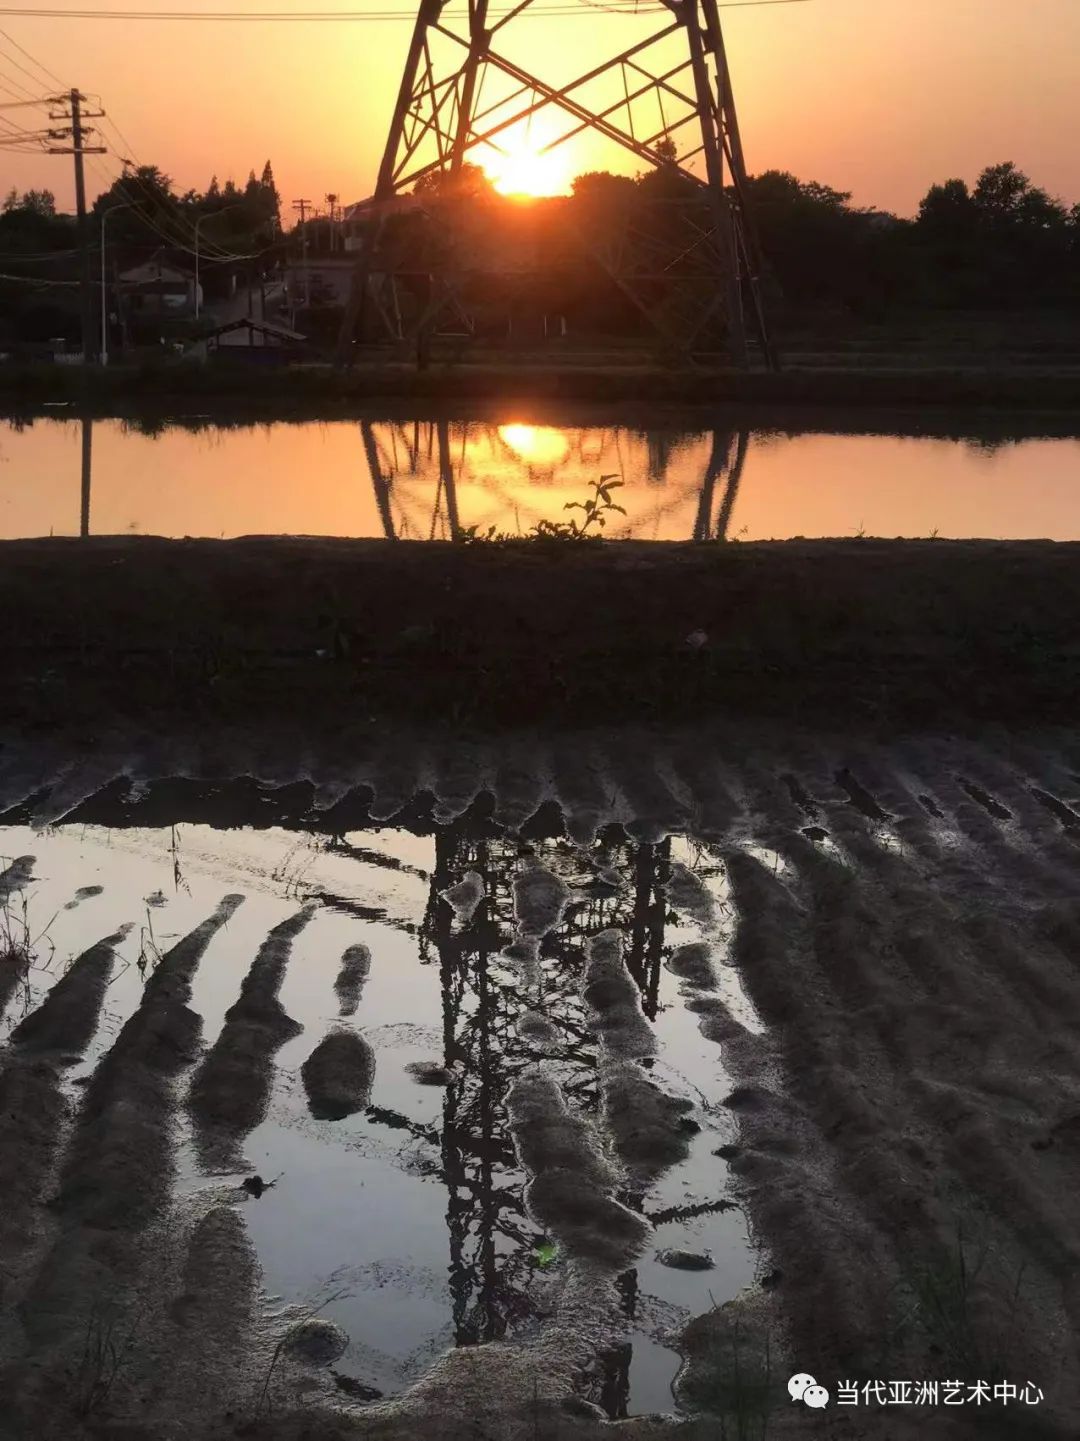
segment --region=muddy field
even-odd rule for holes
[[[287,737],[105,738],[81,754],[68,738],[8,739],[0,772],[0,888],[4,921],[0,1251],[4,1291],[0,1424],[11,1437],[346,1437],[558,1441],[565,1437],[1074,1437],[1080,1428],[1080,1225],[1079,887],[1080,745],[1072,732],[894,733],[887,742],[733,725],[688,731],[506,734],[495,744],[385,734],[305,757]],[[790,1376],[811,1374],[830,1394],[822,1410],[788,1396]]]

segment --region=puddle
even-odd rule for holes
[[[38,1005],[77,955],[124,925],[97,1032],[66,1081],[74,1097],[137,1007],[164,953],[213,914],[227,893],[244,897],[210,939],[194,974],[190,1006],[202,1019],[202,1057],[179,1076],[173,1196],[192,1202],[210,1192],[235,1204],[257,1252],[265,1290],[276,1303],[314,1307],[345,1330],[350,1345],[335,1366],[344,1385],[392,1395],[420,1377],[445,1348],[531,1336],[551,1314],[572,1254],[552,1240],[525,1207],[526,1182],[511,1136],[505,1096],[516,1079],[538,1065],[558,1081],[570,1112],[594,1127],[606,1154],[615,1156],[600,1091],[608,1043],[590,1029],[582,989],[593,937],[615,930],[653,1055],[630,1063],[686,1105],[684,1158],[616,1193],[656,1226],[635,1266],[618,1277],[608,1328],[619,1341],[597,1358],[593,1395],[613,1417],[674,1409],[671,1385],[681,1363],[673,1338],[689,1318],[740,1293],[762,1271],[717,1149],[733,1140],[736,1121],[720,1103],[734,1085],[690,1002],[716,996],[741,1027],[762,1029],[728,956],[735,916],[720,855],[684,835],[645,845],[613,833],[587,849],[560,838],[535,838],[527,846],[489,826],[452,825],[423,836],[383,827],[332,838],[280,829],[120,828],[68,824],[40,830],[18,825],[0,829],[0,856],[35,857],[29,881],[8,896],[9,914],[24,915],[38,959],[4,1013],[0,1039]],[[265,1046],[270,1078],[264,1114],[234,1136],[238,1148],[224,1171],[210,1155],[187,1100],[187,1086],[222,1033],[227,1011],[258,982],[263,1016],[274,987],[262,947],[306,906],[312,911],[274,963],[281,1023]],[[352,1028],[370,1046],[375,1068],[368,1105],[341,1120],[315,1118],[301,1070],[319,1041],[334,1027]],[[667,963],[687,945],[708,949],[713,985],[681,978]],[[710,1270],[675,1270],[657,1257],[666,1249],[710,1253]],[[342,956],[370,956],[341,989]],[[253,1173],[272,1184],[257,1197],[239,1187]]]
[[[566,502],[580,502],[599,475],[619,476],[625,517],[613,515],[605,535],[650,540],[744,540],[868,536],[1080,539],[1080,496],[1074,483],[1080,443],[1071,439],[1036,438],[993,444],[900,435],[780,434],[742,427],[682,429],[638,406],[629,425],[526,424],[510,412],[499,421],[359,421],[213,425],[196,415],[140,428],[137,422],[54,419],[12,422],[0,435],[0,538],[88,534],[232,537],[252,533],[446,539],[463,529],[526,534],[540,521],[563,521]]]

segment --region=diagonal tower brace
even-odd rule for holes
[[[338,363],[347,363],[365,311],[390,338],[412,340],[453,302],[460,274],[452,256],[445,256],[429,302],[406,332],[393,326],[375,277],[391,278],[402,263],[384,240],[388,218],[404,210],[429,212],[445,242],[454,232],[454,205],[423,195],[434,175],[456,176],[477,151],[500,153],[510,132],[530,125],[539,113],[556,117],[557,131],[537,153],[547,155],[589,129],[681,184],[668,188],[659,221],[630,216],[618,237],[580,234],[579,239],[667,344],[687,351],[717,312],[722,313],[731,360],[741,368],[749,364],[747,321],[768,366],[776,367],[761,298],[759,246],[747,203],[745,163],[717,0],[664,0],[666,12],[643,38],[556,86],[506,53],[507,29],[539,0],[520,0],[508,11],[492,15],[488,0],[469,0],[466,17],[447,16],[444,0],[421,0],[373,196],[352,212],[357,260],[339,341]],[[678,143],[678,160],[671,160],[670,145]]]

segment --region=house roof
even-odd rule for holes
[[[413,212],[424,208],[423,198],[410,194],[391,196],[381,200],[369,197],[344,207],[343,218],[347,221],[378,216]]]
[[[193,278],[190,273],[175,266],[153,260],[149,260],[120,273],[119,278],[122,282],[156,281],[161,280],[181,282],[188,282]]]
[[[260,321],[250,317],[242,317],[219,326],[208,332],[205,338],[210,339],[231,332],[247,328],[262,334],[295,341],[303,341],[307,338],[302,334],[286,326],[273,322]]]

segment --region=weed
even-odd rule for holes
[[[1019,1264],[1015,1273],[1005,1271],[994,1253],[988,1233],[977,1224],[960,1218],[956,1224],[955,1241],[943,1258],[910,1266],[906,1278],[907,1308],[893,1332],[892,1342],[906,1333],[916,1337],[944,1374],[979,1376],[993,1382],[1005,1379],[1016,1335],[1017,1314],[1025,1282],[1024,1264]]]
[[[310,1308],[289,1327],[280,1338],[273,1352],[255,1408],[255,1417],[260,1414],[265,1403],[272,1378],[283,1351],[289,1341],[303,1325],[335,1301],[349,1294],[348,1289],[344,1288],[333,1293],[318,1305]]]
[[[48,934],[52,919],[39,931],[35,930],[30,920],[28,895],[22,892],[16,905],[8,897],[0,906],[0,993],[7,996],[18,988],[22,997],[24,1015],[29,1010],[32,1000],[29,979],[30,970],[47,970],[56,950]],[[42,956],[46,948],[48,953],[43,961]]]
[[[989,1242],[984,1237],[972,1247],[959,1222],[954,1250],[941,1265],[917,1267],[909,1275],[915,1303],[914,1320],[934,1355],[939,1356],[948,1371],[963,1375],[981,1375],[992,1381],[1004,1379],[1007,1360],[1003,1353],[1011,1332],[1023,1282],[1023,1265],[1007,1286],[991,1271]],[[983,1312],[986,1289],[1000,1293],[1005,1289],[1008,1317],[1006,1331],[988,1344],[981,1334],[977,1319]]]
[[[550,1267],[555,1261],[557,1257],[557,1247],[554,1243],[545,1240],[536,1246],[535,1251],[538,1265],[542,1268]]]
[[[190,894],[190,890],[185,881],[181,869],[179,849],[179,839],[175,823],[170,828],[170,853],[172,861],[174,889],[178,893],[182,888]]]
[[[28,971],[36,958],[35,944],[29,924],[27,897],[22,893],[18,909],[6,900],[0,908],[0,965],[11,965],[21,972]]]
[[[718,1441],[766,1441],[769,1419],[774,1403],[770,1335],[760,1334],[736,1321],[713,1348],[707,1365],[691,1369],[691,1383],[686,1388],[687,1399],[694,1405],[716,1417]],[[722,1310],[713,1299],[714,1314]]]
[[[540,541],[579,541],[600,539],[599,533],[606,525],[609,515],[616,513],[626,515],[626,510],[611,499],[611,492],[624,484],[613,475],[603,475],[592,483],[592,495],[583,502],[567,502],[563,509],[584,511],[584,518],[579,521],[576,517],[561,521],[540,520],[522,537],[519,524],[517,534],[497,531],[493,524],[485,533],[479,533],[477,526],[473,525],[461,531],[459,538],[462,543],[502,543],[519,540]]]
[[[162,956],[153,933],[152,921],[149,906],[146,907],[146,924],[140,927],[140,946],[136,966],[141,976],[145,974],[148,964],[153,972],[161,964]]]
[[[122,1337],[118,1320],[95,1305],[88,1320],[83,1353],[74,1383],[74,1403],[77,1414],[84,1417],[103,1409],[134,1342],[135,1322]]]

